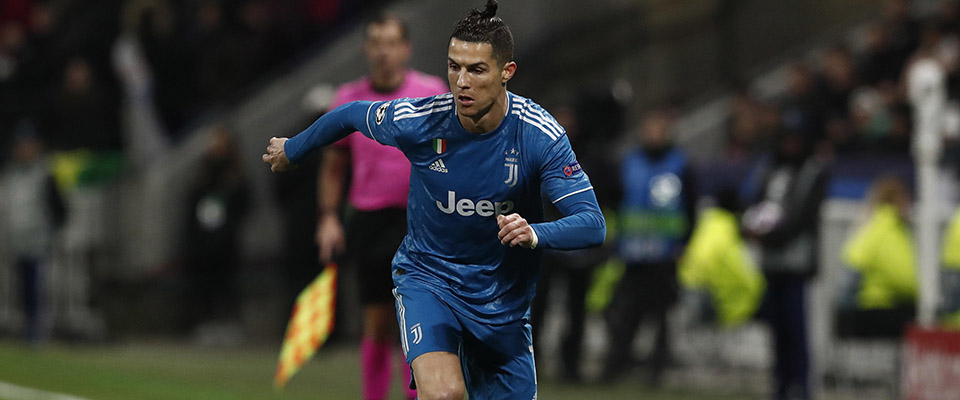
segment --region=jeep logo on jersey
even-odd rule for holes
[[[455,191],[448,191],[448,195],[447,204],[445,205],[438,200],[436,203],[439,209],[446,214],[452,214],[455,212],[461,216],[468,217],[475,214],[482,217],[487,217],[509,213],[514,207],[513,201],[496,202],[489,200],[480,200],[476,202],[469,199],[463,199],[457,200]]]
[[[379,125],[381,124],[385,116],[388,105],[388,103],[386,102],[384,103],[378,107],[375,113],[376,120],[376,124]]]

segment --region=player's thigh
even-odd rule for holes
[[[417,388],[418,399],[423,400],[446,399],[463,399],[466,392],[460,359],[457,354],[441,351],[423,353],[412,361],[412,369]]]
[[[410,284],[395,287],[393,292],[401,342],[406,361],[412,365],[412,361],[423,354],[433,352],[444,352],[457,354],[460,347],[462,335],[462,328],[459,321],[447,305],[441,301],[429,288]]]
[[[532,343],[532,329],[528,320],[524,319],[508,325],[494,327],[481,324],[472,324],[465,327],[463,350],[461,355],[466,385],[471,400],[535,400],[537,392],[536,373]]]

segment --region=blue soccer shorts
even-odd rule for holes
[[[474,321],[448,305],[435,290],[423,285],[407,285],[393,289],[395,300],[403,350],[408,364],[424,353],[439,351],[457,354],[460,359],[467,392],[471,400],[535,400],[537,391],[536,376],[532,343],[532,328],[527,318],[505,325],[495,326]]]

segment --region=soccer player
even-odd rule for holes
[[[328,263],[336,252],[347,250],[347,261],[358,268],[362,279],[360,296],[364,307],[364,323],[360,363],[363,400],[386,400],[390,386],[393,354],[397,341],[390,269],[391,261],[406,232],[406,210],[410,170],[410,164],[401,152],[393,147],[384,146],[356,132],[325,150],[320,173],[319,207],[321,215],[317,226],[316,237],[322,263]],[[407,64],[412,51],[406,24],[396,16],[383,13],[366,25],[364,51],[370,70],[369,76],[341,86],[334,97],[334,106],[357,100],[383,101],[404,97],[423,97],[447,92],[446,86],[441,79],[408,69]],[[339,215],[344,179],[349,165],[352,177],[349,190],[349,202],[354,210],[346,236]],[[405,394],[408,399],[416,398],[416,393],[410,389]],[[410,381],[410,368],[405,366],[406,382]]]
[[[518,68],[513,59],[513,40],[509,28],[496,16],[497,2],[489,0],[483,10],[472,10],[458,23],[448,43],[447,72],[451,93],[423,98],[373,102],[363,101],[349,102],[328,113],[294,138],[272,138],[263,159],[275,171],[283,171],[313,148],[330,144],[355,130],[384,144],[399,148],[412,163],[407,212],[408,232],[393,260],[392,271],[397,312],[406,359],[411,363],[419,399],[462,399],[466,392],[472,400],[503,398],[528,400],[537,397],[529,309],[539,271],[540,249],[573,249],[600,245],[605,237],[605,224],[589,180],[577,161],[562,127],[538,105],[505,89]],[[565,217],[549,222],[542,222],[541,192],[555,204]]]

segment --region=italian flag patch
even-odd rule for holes
[[[445,139],[444,139],[437,138],[433,139],[433,147],[434,151],[438,154],[441,154],[445,152],[447,148],[447,140]]]

